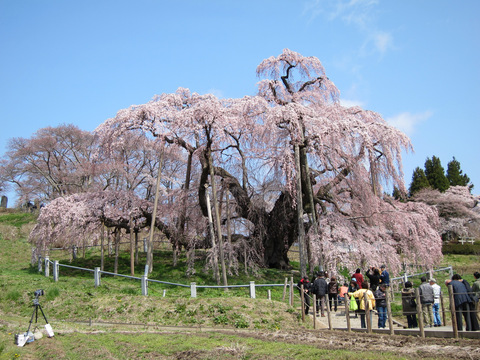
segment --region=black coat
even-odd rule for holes
[[[328,285],[325,279],[326,278],[316,278],[313,285],[313,293],[317,296],[325,296],[328,292]]]
[[[380,281],[380,274],[372,271],[369,269],[366,274],[370,281],[370,288],[373,292],[374,291],[378,288]]]

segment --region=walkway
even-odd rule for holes
[[[427,337],[454,338],[453,330],[451,326],[441,326],[439,327],[428,327],[424,329],[425,335]],[[336,312],[331,312],[330,316],[332,324],[332,328],[335,330],[347,330],[347,323],[345,313],[345,311],[340,309]],[[418,328],[412,329],[404,328],[403,325],[396,321],[394,321],[394,333],[400,335],[409,335],[420,336],[420,331]],[[355,314],[350,314],[350,324],[352,331],[366,332],[367,329],[361,329],[360,318],[360,314],[356,319]],[[372,330],[374,333],[389,334],[388,322],[387,320],[386,329],[379,329],[377,325],[378,323],[378,318],[374,312],[372,319]],[[329,329],[328,316],[325,311],[325,317],[316,317],[316,329]],[[464,338],[480,339],[480,331],[475,332],[459,331],[459,337]],[[305,320],[313,322],[313,317],[311,313]]]

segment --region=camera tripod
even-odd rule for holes
[[[48,321],[40,304],[38,300],[39,299],[34,299],[33,304],[34,308],[29,324],[29,326],[26,332],[27,333],[29,332],[33,321],[34,316],[35,318],[35,323],[37,323],[38,317],[38,309],[40,309],[42,315],[47,325],[48,325]]]

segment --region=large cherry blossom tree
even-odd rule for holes
[[[407,256],[429,265],[440,258],[440,238],[435,229],[439,217],[427,206],[412,203],[404,204],[383,196],[383,186],[394,186],[404,192],[401,168],[401,152],[411,148],[410,141],[404,134],[387,124],[378,113],[355,107],[343,107],[339,102],[339,91],[327,77],[320,61],[314,57],[305,57],[286,48],[281,55],[264,60],[256,71],[261,78],[258,95],[239,99],[219,99],[212,95],[200,95],[181,88],[175,94],[163,94],[142,105],[135,105],[123,110],[100,126],[95,132],[114,146],[123,143],[132,131],[142,130],[157,139],[181,162],[170,188],[170,200],[177,206],[173,215],[178,242],[185,244],[183,233],[194,231],[198,237],[209,238],[212,245],[231,253],[236,241],[222,243],[223,235],[216,239],[206,231],[205,223],[191,222],[185,209],[198,207],[206,219],[208,213],[207,195],[211,186],[217,220],[212,222],[217,232],[244,244],[250,255],[259,259],[262,266],[285,268],[289,266],[288,250],[297,239],[304,235],[311,271],[317,263],[333,269],[342,263],[351,267],[355,264],[387,262],[394,271],[399,270],[403,257]],[[239,252],[237,256],[248,256]]]

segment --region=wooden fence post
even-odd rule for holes
[[[305,322],[305,297],[304,290],[304,286],[302,283],[300,290],[301,294],[301,308],[302,318],[302,322]]]
[[[389,292],[388,288],[385,292],[386,297],[387,311],[387,315],[389,326],[390,335],[394,335],[393,320],[392,318],[391,305]]]
[[[293,292],[293,277],[291,277],[290,280],[290,302],[289,300],[290,306],[294,307],[293,306],[294,299]]]
[[[423,317],[423,311],[421,302],[420,298],[419,289],[415,289],[415,294],[417,305],[417,309],[418,323],[420,332],[420,336],[423,338],[425,338],[424,326]]]
[[[316,317],[317,306],[316,303],[316,294],[313,294],[313,295],[313,326],[315,330],[317,326]]]
[[[457,339],[459,337],[457,323],[455,307],[454,298],[453,288],[452,285],[448,285],[449,299],[450,303],[450,307],[452,322],[452,328],[454,336]]]
[[[367,333],[371,333],[372,331],[372,325],[370,315],[369,303],[367,295],[367,293],[369,290],[367,289],[363,294],[364,307],[365,311],[365,318],[367,329]]]
[[[332,322],[331,319],[330,303],[329,296],[327,293],[324,297],[325,297],[326,303],[327,315],[329,330],[332,330],[333,328]]]
[[[345,296],[345,310],[347,325],[347,331],[350,332],[351,330],[350,316],[349,312],[350,302],[350,298],[348,295],[348,293],[346,293]]]
[[[282,302],[283,301],[285,301],[286,295],[286,291],[288,282],[288,278],[286,276],[285,278],[283,292]]]
[[[446,323],[446,316],[444,302],[443,294],[440,294],[440,302],[442,317],[442,322],[445,327]]]

